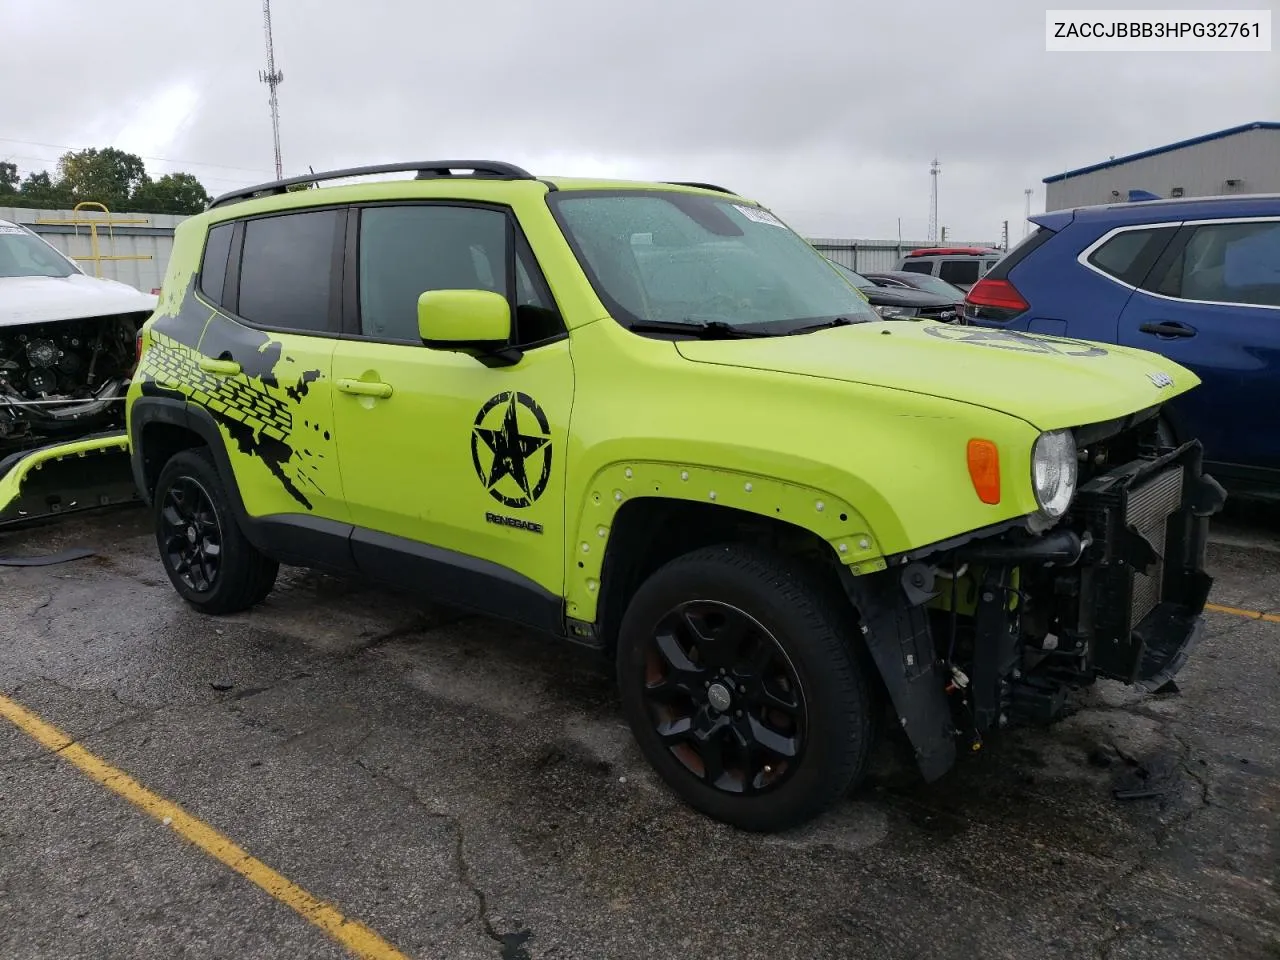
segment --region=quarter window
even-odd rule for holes
[[[333,329],[331,317],[333,263],[340,213],[335,210],[315,210],[246,221],[241,262],[237,313],[249,321],[266,327],[307,332],[327,332]]]
[[[201,268],[200,283],[201,290],[215,305],[221,305],[234,224],[227,223],[215,227],[209,232]]]
[[[1091,253],[1086,260],[1096,268],[1130,286],[1139,286],[1176,231],[1175,225],[1128,230],[1116,234]]]
[[[1158,291],[1182,299],[1280,307],[1280,220],[1248,223],[1210,224],[1196,228],[1160,283]]]

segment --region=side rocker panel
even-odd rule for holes
[[[575,620],[590,622],[596,620],[601,583],[601,572],[613,522],[623,503],[636,498],[662,498],[721,505],[790,523],[808,530],[830,544],[834,552],[853,574],[865,574],[885,569],[886,563],[866,519],[849,504],[821,491],[758,476],[698,466],[638,461],[614,464],[596,474],[586,488],[583,502],[577,506],[577,520],[566,525],[573,539],[567,540],[566,615]]]
[[[146,503],[153,502],[147,478],[146,426],[158,424],[182,428],[201,438],[211,452],[232,503],[232,510],[247,539],[259,550],[283,563],[345,575],[359,574],[388,585],[485,615],[514,622],[562,637],[564,633],[561,599],[524,577],[494,563],[324,518],[295,514],[252,517],[247,513],[233,474],[222,433],[207,410],[178,398],[144,397],[135,402],[131,425],[132,464],[135,482]]]

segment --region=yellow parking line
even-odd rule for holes
[[[287,906],[340,943],[361,960],[409,960],[406,956],[356,920],[350,919],[253,857],[230,840],[177,805],[148,790],[126,774],[79,746],[68,736],[19,704],[0,694],[0,714],[53,753],[68,760],[90,778],[141,809]]]
[[[1267,622],[1280,623],[1280,615],[1263,613],[1263,612],[1209,603],[1204,608],[1209,611],[1248,618]]]

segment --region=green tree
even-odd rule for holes
[[[74,202],[69,191],[59,182],[55,182],[47,171],[30,172],[22,182],[18,194],[16,205],[41,209],[70,209]]]
[[[9,162],[0,162],[0,196],[11,196],[17,193],[20,181],[16,164]]]
[[[58,185],[69,191],[75,202],[90,201],[104,204],[111,210],[124,210],[135,192],[147,179],[145,165],[141,157],[110,147],[99,150],[95,148],[68,152],[60,159],[58,169]]]
[[[132,211],[184,215],[196,214],[204,210],[211,198],[201,183],[193,175],[186,173],[165,174],[154,182],[148,178],[136,188],[130,199],[129,207]]]

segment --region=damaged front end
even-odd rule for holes
[[[141,312],[106,316],[0,326],[0,456],[64,440],[123,427],[125,396],[136,361],[136,333],[149,314]]]
[[[976,751],[992,729],[1050,721],[1063,715],[1068,694],[1106,677],[1148,692],[1160,689],[1180,670],[1203,631],[1202,615],[1212,582],[1204,567],[1209,520],[1226,502],[1222,486],[1203,472],[1200,442],[1164,445],[1154,409],[1123,420],[1075,429],[1080,482],[1070,507],[1055,525],[1022,521],[897,559],[900,565],[875,589],[853,577],[845,583],[862,611],[867,640],[926,779],[937,779],[953,764],[957,741]]]
[[[132,502],[137,498],[128,464],[128,443],[124,432],[125,398],[136,363],[137,332],[149,315],[148,311],[0,326],[0,527],[86,509]]]

